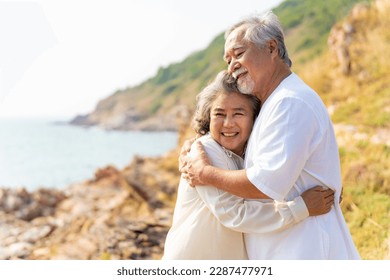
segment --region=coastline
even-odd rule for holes
[[[90,178],[97,169],[107,165],[113,165],[120,170],[129,164],[135,155],[146,156],[160,156],[172,149],[176,148],[178,136],[176,132],[161,131],[157,132],[143,131],[108,131],[98,127],[91,127],[85,128],[67,124],[60,125],[53,123],[54,119],[34,118],[27,119],[21,118],[8,120],[0,120],[0,175],[0,187],[16,188],[22,186],[29,190],[33,190],[43,187],[64,189],[75,182],[80,182]]]
[[[111,166],[107,166],[96,171],[93,178],[80,183],[73,184],[62,190],[52,188],[48,189],[38,189],[30,192],[22,188],[18,189],[0,188],[0,260],[15,259],[67,260],[132,259],[143,259],[152,260],[161,258],[166,234],[170,227],[177,186],[180,176],[177,170],[177,151],[172,151],[161,157],[140,157],[136,156],[130,164],[121,170]]]

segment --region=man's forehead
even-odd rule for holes
[[[238,29],[233,30],[226,39],[225,44],[225,52],[239,48],[243,47],[247,44],[245,44],[245,40],[243,40],[244,36],[244,30],[241,29],[243,28],[236,28]]]

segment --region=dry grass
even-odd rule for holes
[[[389,257],[390,218],[390,150],[390,62],[386,57],[390,50],[390,17],[390,11],[380,14],[372,9],[369,13],[353,21],[355,31],[350,49],[352,68],[350,75],[341,75],[334,53],[329,50],[311,62],[299,67],[299,73],[308,84],[316,90],[333,113],[332,118],[335,125],[340,149],[340,154],[345,194],[343,205],[343,210],[354,240],[363,259],[385,259]]]

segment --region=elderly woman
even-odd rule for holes
[[[259,233],[265,233],[283,230],[291,225],[299,222],[310,215],[317,215],[327,213],[333,202],[333,192],[317,186],[289,202],[279,202],[268,199],[257,200],[253,199],[247,200],[210,186],[202,187],[193,187],[182,177],[179,185],[172,226],[166,239],[163,259],[248,259],[242,232]],[[197,97],[197,110],[194,117],[194,127],[196,132],[202,136],[196,141],[201,141],[213,165],[225,169],[235,170],[243,168],[243,160],[246,144],[251,132],[254,121],[260,109],[260,101],[254,96],[240,93],[228,83],[228,75],[223,70]],[[197,149],[191,149],[190,155],[197,152]]]

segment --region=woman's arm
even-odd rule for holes
[[[301,221],[310,215],[301,197],[296,198],[294,201],[277,203],[272,200],[265,201],[253,200],[248,201],[213,187],[205,187],[196,187],[199,195],[213,215],[217,218],[218,221],[226,227],[236,231],[247,233],[264,233],[282,230],[292,225]]]

